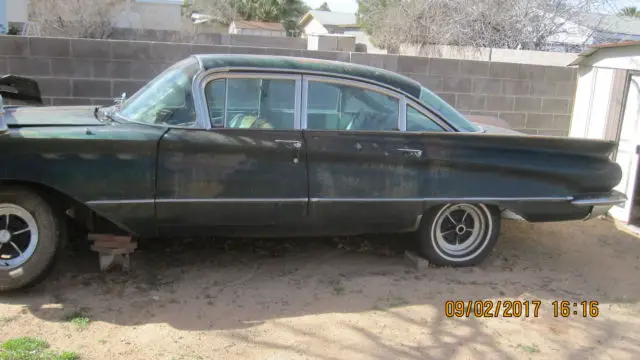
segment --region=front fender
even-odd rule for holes
[[[107,126],[63,126],[10,128],[9,132],[0,138],[0,179],[41,184],[54,189],[86,205],[105,218],[135,234],[144,235],[155,233],[155,207],[154,203],[157,153],[157,143],[167,129],[133,124],[114,124]]]

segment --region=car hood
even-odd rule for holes
[[[38,107],[20,106],[16,107],[8,106],[4,108],[4,120],[7,125],[11,127],[36,126],[91,126],[104,124],[94,117],[95,106],[66,106]]]

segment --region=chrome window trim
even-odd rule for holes
[[[182,61],[189,59],[194,59],[194,61],[197,65],[197,70],[193,77],[191,86],[192,92],[192,96],[196,113],[196,122],[191,126],[184,126],[174,125],[160,124],[131,120],[120,115],[119,115],[117,111],[112,115],[121,121],[137,124],[161,128],[192,130],[202,129],[206,121],[199,116],[198,100],[197,99],[198,95],[196,90],[199,77],[206,72],[204,69],[203,64],[200,58],[196,56],[190,56],[167,67],[161,72],[161,74]],[[160,75],[160,73],[145,83],[145,87],[150,82]],[[131,95],[135,95],[140,89]]]
[[[422,104],[409,99],[406,104],[405,109],[405,124],[406,126],[406,117],[407,111],[406,107],[411,106],[419,112],[426,117],[430,119],[443,128],[444,132],[452,132],[456,130],[448,123],[443,121],[438,117],[434,117],[430,115],[430,111],[427,110]],[[422,133],[417,131],[407,131],[405,126],[405,132],[414,133]],[[422,131],[422,132],[435,133],[437,132]]]
[[[396,124],[398,129],[403,130],[400,128],[403,116],[402,107],[402,103],[406,102],[404,95],[396,91],[358,80],[350,80],[332,77],[313,75],[302,75],[303,87],[303,103],[304,105],[301,116],[302,118],[303,130],[307,130],[308,123],[307,121],[308,111],[307,107],[308,103],[308,95],[309,81],[343,85],[360,88],[379,93],[395,98],[398,102],[398,118]],[[358,132],[361,130],[339,130],[337,131],[352,132]],[[398,130],[375,130],[377,131],[392,132]],[[321,131],[328,131],[321,129],[310,129],[308,130]],[[333,132],[337,130],[329,130]],[[404,113],[406,122],[406,112],[405,115]]]
[[[294,74],[277,74],[269,72],[256,71],[244,72],[234,72],[206,71],[194,79],[194,89],[198,89],[194,93],[194,99],[198,98],[197,110],[201,111],[204,115],[205,121],[205,129],[213,129],[209,111],[206,100],[205,88],[211,82],[220,79],[236,79],[240,78],[261,79],[290,80],[295,80],[294,109],[293,108],[294,119],[294,129],[282,129],[285,130],[300,130],[301,85],[302,79],[302,75]],[[227,115],[228,91],[228,81],[225,82],[225,103],[224,128],[227,128]],[[261,130],[270,130],[268,129],[258,129]]]
[[[403,90],[374,80],[346,74],[339,74],[319,71],[292,69],[270,68],[259,68],[243,66],[232,67],[221,67],[213,68],[203,71],[200,78],[194,77],[194,85],[199,82],[204,78],[215,73],[233,73],[237,72],[254,73],[269,73],[296,74],[304,77],[309,76],[317,76],[331,78],[351,80],[358,82],[366,83],[381,87],[402,95],[415,103],[420,104],[421,109],[428,112],[432,118],[436,118],[447,125],[447,129],[452,129],[453,132],[478,133],[482,131],[475,132],[467,131],[457,127],[453,124],[449,123],[446,119],[436,111],[420,101],[418,93],[417,97]],[[417,83],[420,90],[422,85]]]
[[[306,130],[308,125],[307,117],[308,115],[307,106],[308,108],[308,94],[309,84],[307,79],[305,75],[302,75],[302,80],[301,103],[301,110],[300,114],[301,122],[301,129]]]
[[[400,106],[399,117],[398,129],[402,132],[406,132],[407,126],[407,100],[405,96],[402,96],[399,106]]]

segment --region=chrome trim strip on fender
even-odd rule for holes
[[[572,201],[574,197],[568,196],[566,197],[519,197],[521,198],[497,197],[493,198],[487,197],[447,198],[309,198],[311,199],[303,198],[194,198],[172,199],[157,199],[105,200],[89,201],[85,204],[92,205],[117,204],[129,204],[158,203],[211,203],[215,202],[224,203],[234,203],[232,202],[245,203],[276,202],[288,202],[292,203],[299,202],[352,202],[356,203],[361,202],[373,203],[378,202],[500,202],[504,201],[545,202],[563,202]]]
[[[594,198],[582,198],[576,199],[571,202],[573,205],[580,206],[611,206],[618,205],[624,203],[627,199],[625,195],[620,193],[617,193],[610,196]]]
[[[573,200],[573,197],[569,196],[565,197],[526,197],[512,198],[504,197],[506,198],[497,197],[493,198],[487,197],[472,197],[450,198],[311,198],[310,202],[426,202],[476,202],[499,201],[535,201],[558,202],[564,202]]]
[[[134,199],[130,200],[103,200],[89,201],[84,204],[88,205],[108,205],[131,204],[152,204],[156,201],[153,199]]]
[[[240,198],[216,198],[212,199],[157,199],[156,202],[159,203],[289,203],[308,202],[308,198]]]

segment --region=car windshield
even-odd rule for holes
[[[482,129],[472,123],[454,108],[441,98],[426,88],[421,88],[420,100],[426,105],[432,109],[440,113],[443,117],[457,128],[466,132],[475,132],[482,131]]]
[[[198,70],[198,64],[195,59],[190,58],[181,61],[170,67],[152,80],[121,105],[117,115],[125,120],[154,124],[190,126],[195,125],[195,111],[191,87],[193,79]]]

